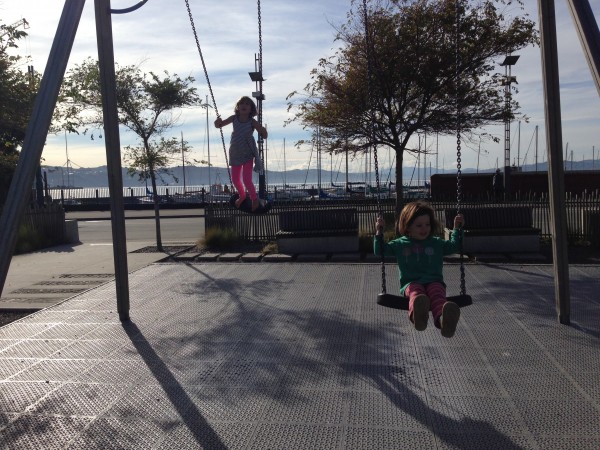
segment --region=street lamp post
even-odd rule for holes
[[[512,66],[515,65],[520,56],[518,55],[508,55],[500,65],[505,67],[505,75],[500,81],[500,85],[505,87],[505,107],[506,109],[504,141],[504,151],[505,155],[504,162],[504,191],[505,195],[510,194],[510,177],[511,173],[510,158],[510,141],[511,111],[511,83],[517,83],[516,76],[512,76],[511,71]]]
[[[257,105],[258,120],[259,124],[263,125],[262,116],[262,103],[265,99],[265,96],[262,91],[262,83],[265,81],[262,74],[262,52],[255,56],[255,72],[249,72],[250,79],[255,82],[256,90],[251,95],[256,99]],[[261,199],[266,198],[266,182],[265,171],[263,170],[259,175],[259,190],[258,194]],[[264,169],[266,170],[266,160],[264,152],[264,139],[259,134],[258,141],[258,152],[263,164]]]
[[[206,95],[206,99],[205,103],[204,103],[199,106],[206,109],[206,124],[207,142],[208,162],[207,160],[208,170],[208,186],[209,194],[211,191],[211,173],[210,152],[209,121],[208,109],[213,107],[208,103],[208,95]]]

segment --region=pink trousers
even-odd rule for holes
[[[242,201],[246,198],[246,188],[250,198],[253,201],[257,199],[257,194],[252,180],[253,172],[253,160],[251,159],[242,165],[231,167],[232,177],[232,181]]]
[[[414,300],[417,295],[423,294],[428,296],[430,300],[430,309],[432,312],[434,320],[434,325],[438,328],[440,328],[440,317],[442,314],[443,305],[447,302],[446,289],[443,283],[433,282],[425,285],[418,283],[410,283],[405,290],[405,294],[409,299],[409,317],[412,321],[413,314]]]

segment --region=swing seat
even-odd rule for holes
[[[377,297],[377,304],[383,306],[395,309],[405,310],[408,311],[409,309],[409,297],[400,296],[386,293],[380,293]],[[471,296],[465,294],[463,295],[449,296],[446,300],[456,303],[460,307],[465,307],[473,304]]]
[[[265,201],[264,203],[260,202],[259,206],[256,210],[252,211],[252,202],[249,197],[246,197],[244,201],[243,201],[238,209],[243,212],[250,214],[254,214],[258,215],[267,213],[271,208],[271,203]],[[235,207],[235,202],[239,197],[239,193],[234,193],[230,198],[229,202],[231,206]]]

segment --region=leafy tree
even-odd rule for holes
[[[145,179],[150,179],[153,193],[157,192],[157,176],[165,171],[174,150],[176,138],[165,139],[164,135],[177,124],[178,115],[174,114],[175,109],[201,104],[201,101],[191,84],[195,81],[192,77],[182,78],[175,74],[171,75],[165,71],[162,77],[152,72],[145,74],[136,65],[116,68],[116,91],[119,123],[127,129],[134,132],[139,139],[139,146],[126,148],[126,160],[133,164],[131,174],[135,173],[135,169],[139,169],[138,175]],[[99,70],[97,61],[89,59],[69,71],[63,85],[55,118],[56,125],[73,132],[81,130],[86,133],[91,129],[99,129],[103,126]],[[160,230],[159,199],[158,195],[153,195],[155,212],[157,247],[162,250]]]
[[[17,42],[28,34],[18,29],[16,25],[10,25],[0,24],[0,31],[0,206],[4,204],[18,160],[20,147],[22,146],[28,121],[31,113],[37,87],[37,78],[32,73],[29,77],[18,68],[22,60],[21,56],[8,54],[8,50],[18,48]]]
[[[456,99],[460,99],[460,126],[468,140],[483,126],[504,120],[507,114],[503,92],[493,71],[496,60],[527,45],[537,43],[535,24],[525,16],[508,19],[500,10],[507,2],[500,0],[482,0],[473,3],[465,0],[391,0],[386,2],[372,2],[366,15],[360,6],[348,14],[348,22],[337,30],[337,40],[342,44],[332,57],[321,59],[311,74],[312,78],[302,92],[292,92],[288,97],[288,109],[296,111],[291,121],[299,121],[306,127],[319,128],[323,148],[331,152],[354,151],[367,151],[372,145],[390,147],[396,154],[397,210],[402,206],[402,165],[404,152],[419,153],[419,148],[409,148],[409,139],[417,133],[435,133],[450,135],[456,132],[457,116]],[[513,99],[511,109],[513,115],[518,109],[518,103]],[[460,19],[458,33],[456,27],[457,8]]]
[[[127,172],[131,176],[138,176],[139,181],[145,181],[150,180],[152,187],[152,197],[155,207],[161,200],[156,193],[157,178],[162,180],[164,175],[169,176],[178,181],[170,169],[173,163],[179,158],[181,151],[187,152],[191,149],[186,141],[181,142],[175,137],[166,140],[162,135],[159,139],[149,141],[147,146],[126,146],[124,159],[128,166]],[[162,248],[160,234],[160,225],[157,221],[157,247]],[[159,220],[158,214],[155,214],[155,220]]]

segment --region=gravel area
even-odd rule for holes
[[[14,321],[22,318],[27,316],[33,312],[0,312],[0,327],[8,324]]]

